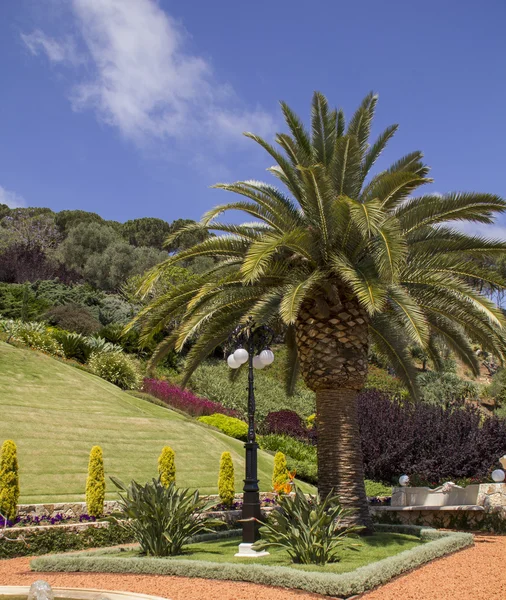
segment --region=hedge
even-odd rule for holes
[[[34,528],[20,532],[26,543],[19,541],[10,541],[0,538],[0,559],[5,559],[19,557],[88,549],[92,548],[105,547],[134,542],[134,538],[127,531],[115,524],[110,524],[106,527],[91,526],[78,531],[63,527],[56,527],[48,529]],[[6,535],[13,538],[19,534],[10,533],[8,529]]]
[[[473,544],[474,537],[469,533],[441,532],[432,529],[410,526],[377,526],[378,531],[394,531],[400,533],[415,533],[427,543],[347,573],[337,574],[302,571],[288,567],[274,567],[256,564],[217,563],[202,561],[161,559],[157,558],[119,558],[90,553],[85,555],[51,556],[31,560],[31,570],[42,572],[93,572],[167,575],[248,582],[274,586],[299,589],[309,592],[346,598],[363,592],[382,584],[399,575],[432,560],[467,547]]]

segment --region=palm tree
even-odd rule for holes
[[[200,222],[182,230],[205,229],[219,234],[174,255],[150,272],[142,289],[145,293],[173,263],[201,256],[211,256],[219,259],[215,266],[191,282],[176,287],[151,303],[132,324],[140,327],[144,341],[172,324],[173,330],[160,345],[153,358],[154,363],[171,349],[181,350],[190,340],[194,342],[185,362],[187,379],[205,356],[226,339],[234,325],[250,316],[260,324],[279,318],[285,323],[289,358],[286,373],[289,390],[293,387],[299,372],[316,397],[318,431],[318,488],[323,495],[334,489],[345,506],[356,509],[354,521],[371,528],[364,483],[356,399],[366,380],[369,344],[388,359],[416,399],[415,369],[407,345],[417,343],[437,366],[442,341],[476,374],[479,367],[469,339],[503,359],[506,349],[503,314],[477,289],[480,281],[502,287],[504,283],[483,259],[505,252],[506,243],[463,234],[446,224],[452,221],[492,222],[494,214],[506,210],[506,202],[496,195],[477,193],[428,194],[412,198],[414,190],[432,181],[419,151],[410,153],[372,177],[371,169],[398,127],[390,125],[371,145],[368,141],[378,96],[369,93],[346,126],[342,110],[330,110],[325,96],[315,92],[312,103],[310,133],[286,103],[280,103],[289,133],[276,135],[279,150],[252,133],[244,134],[259,144],[277,164],[268,170],[280,180],[287,192],[264,182],[246,181],[214,186],[244,197],[209,211]],[[245,212],[252,221],[241,225],[219,223],[216,217],[229,210]]]

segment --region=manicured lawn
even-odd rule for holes
[[[89,453],[92,446],[97,444],[103,447],[106,475],[114,475],[126,481],[133,479],[144,481],[156,475],[158,455],[164,445],[170,445],[176,452],[177,482],[180,486],[197,487],[204,493],[216,493],[220,454],[227,450],[232,453],[236,476],[236,490],[241,491],[244,473],[243,444],[177,413],[132,396],[99,378],[31,350],[15,348],[0,341],[0,444],[6,439],[13,439],[18,445],[22,503],[83,500]],[[270,490],[273,462],[272,455],[262,452],[258,455],[261,490]],[[107,497],[112,498],[114,488],[108,479]]]
[[[408,550],[422,543],[417,537],[409,535],[393,533],[377,533],[372,536],[352,540],[354,547],[342,550],[339,555],[340,561],[322,566],[293,564],[285,551],[278,551],[272,550],[269,556],[252,559],[234,557],[241,539],[229,539],[189,545],[184,555],[159,560],[176,560],[185,559],[218,562],[230,562],[238,564],[258,564],[291,567],[302,570],[335,573],[347,572],[370,563],[378,561],[403,551]],[[133,548],[112,554],[108,552],[107,557],[139,557],[139,552]]]

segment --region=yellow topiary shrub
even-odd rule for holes
[[[104,510],[105,492],[105,480],[103,456],[102,450],[100,446],[94,446],[90,453],[88,469],[88,475],[86,485],[86,499],[87,511],[90,516],[98,517],[102,515]]]
[[[272,480],[272,487],[275,489],[280,486],[283,486],[290,481],[290,474],[288,470],[287,465],[286,456],[282,452],[278,451],[275,456],[274,461],[274,466]]]
[[[171,483],[175,482],[176,477],[175,454],[173,450],[169,446],[165,446],[162,451],[158,459],[158,469],[160,481],[164,487],[169,487]]]
[[[9,520],[15,519],[17,512],[17,505],[20,493],[17,454],[17,447],[13,440],[6,440],[2,445],[0,461],[0,513]]]
[[[229,506],[233,503],[235,495],[235,491],[234,466],[230,452],[223,452],[221,456],[219,474],[218,487],[220,499],[223,504]]]

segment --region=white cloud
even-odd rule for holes
[[[29,50],[34,55],[39,55],[41,52],[46,54],[49,60],[54,63],[68,63],[72,65],[77,65],[84,61],[79,55],[77,51],[75,42],[72,38],[68,37],[64,40],[60,41],[50,37],[40,30],[36,30],[29,34],[21,34],[21,38]]]
[[[5,204],[11,208],[18,208],[26,206],[26,202],[22,196],[13,191],[8,190],[0,186],[0,204]]]
[[[93,110],[100,120],[118,129],[125,137],[141,143],[150,139],[218,139],[218,144],[235,139],[239,141],[242,131],[251,130],[266,135],[272,133],[275,125],[273,117],[261,108],[249,109],[240,100],[230,86],[217,81],[207,60],[187,50],[188,35],[183,26],[162,10],[155,0],[71,0],[72,11],[80,36],[80,45],[86,50],[87,70],[76,70],[78,81],[69,94],[74,110]],[[52,63],[69,64],[69,41],[62,42],[36,31],[32,34],[21,36],[33,54],[44,51]]]
[[[451,226],[469,235],[477,235],[491,239],[506,240],[506,224],[503,224],[496,222],[492,224],[488,224],[469,222],[453,222]]]

